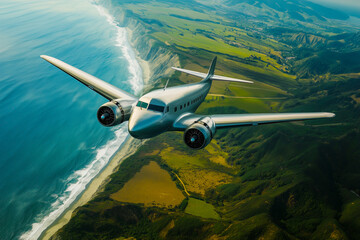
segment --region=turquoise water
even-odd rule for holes
[[[81,192],[89,181],[102,169],[127,136],[126,124],[115,128],[104,128],[96,121],[96,111],[106,100],[40,58],[41,54],[53,56],[133,93],[139,93],[142,88],[141,71],[126,40],[125,30],[116,26],[114,19],[101,8],[95,4],[85,0],[69,1],[24,1],[3,0],[0,7],[0,176],[0,239],[36,239],[46,227],[52,223]]]

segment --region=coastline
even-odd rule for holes
[[[48,228],[41,234],[39,239],[44,240],[48,240],[59,230],[66,224],[69,222],[76,208],[85,204],[95,197],[97,193],[101,191],[109,179],[110,175],[117,170],[123,160],[128,157],[135,153],[139,145],[142,143],[128,136],[121,147],[117,151],[108,164],[89,184],[79,198],[73,202],[73,204]]]
[[[73,214],[77,208],[84,205],[95,197],[97,193],[101,192],[110,179],[111,174],[117,171],[120,166],[122,161],[133,154],[142,143],[142,142],[133,138],[128,134],[125,140],[110,159],[108,163],[88,184],[85,189],[57,219],[47,228],[40,234],[39,239],[46,240],[50,239],[65,225],[69,222]],[[124,27],[125,32],[125,36],[134,53],[134,56],[140,67],[142,73],[143,91],[150,81],[151,74],[149,62],[141,58],[138,50],[129,41],[133,34],[133,30],[128,27]],[[114,21],[106,11],[102,12],[100,8],[100,14],[105,16],[110,24],[114,25]]]
[[[91,180],[85,189],[73,203],[46,229],[41,234],[39,239],[46,240],[50,239],[65,225],[69,222],[77,208],[84,205],[94,198],[98,193],[102,191],[105,186],[110,180],[111,174],[117,171],[121,165],[122,161],[135,153],[140,145],[142,145],[142,141],[135,139],[128,135],[126,139],[99,174]],[[163,70],[164,65],[179,66],[179,60],[176,55],[172,55],[162,49],[155,57],[157,64],[154,64],[154,58],[147,60],[143,59],[138,47],[136,33],[137,29],[133,28],[131,24],[124,27],[128,42],[132,49],[135,58],[141,69],[142,75],[143,87],[141,93],[152,87],[151,84],[154,78],[160,77],[153,71],[154,67],[158,72],[161,68],[162,75],[166,75],[170,74],[170,70]],[[116,23],[114,19],[105,14],[110,24]]]
[[[139,51],[135,48],[137,47],[132,46],[132,48],[135,54],[135,57],[140,66],[142,70],[142,74],[144,86],[143,91],[149,85],[150,81],[151,73],[152,75],[150,68],[150,63],[147,61],[141,58],[140,55]],[[128,40],[132,39],[133,37],[133,30],[128,27],[125,27],[126,31],[128,35]]]

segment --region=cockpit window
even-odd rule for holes
[[[142,102],[143,101],[138,101],[137,105],[135,106],[143,108],[147,109],[146,108],[148,107],[148,103]]]
[[[156,104],[150,104],[148,108],[148,110],[151,110],[159,112],[163,112],[165,108],[164,106],[154,105]]]

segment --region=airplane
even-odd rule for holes
[[[252,84],[252,81],[238,79],[216,75],[214,73],[217,57],[214,58],[207,73],[203,73],[190,70],[173,67],[173,69],[203,79],[199,82],[171,87],[166,86],[162,89],[153,90],[143,95],[139,98],[89,74],[53,57],[42,55],[40,57],[52,64],[102,96],[109,100],[98,109],[97,114],[97,119],[103,126],[110,127],[128,121],[128,130],[131,136],[135,138],[142,139],[151,138],[168,131],[184,131],[184,143],[191,148],[196,149],[201,149],[207,146],[211,141],[215,134],[217,129],[244,126],[254,126],[264,124],[324,118],[332,118],[336,114],[325,112],[301,113],[272,113],[250,114],[221,114],[207,115],[195,114],[196,110],[206,97],[211,87],[213,81],[225,81]]]

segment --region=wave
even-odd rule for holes
[[[107,144],[96,150],[96,155],[94,160],[89,164],[83,168],[73,173],[66,181],[68,184],[66,189],[62,195],[53,203],[51,205],[51,212],[47,215],[43,217],[39,216],[37,217],[43,219],[39,222],[33,223],[31,230],[23,234],[19,239],[38,239],[44,230],[46,230],[57,218],[61,216],[64,212],[79,196],[85,189],[92,179],[99,174],[102,169],[106,166],[110,159],[122,145],[128,135],[127,126],[126,124],[122,124],[115,132],[115,138],[109,141]]]
[[[142,91],[143,87],[143,81],[142,70],[139,63],[136,59],[136,56],[128,40],[126,28],[118,26],[118,23],[112,15],[103,7],[99,5],[94,5],[97,9],[100,14],[101,15],[106,17],[108,23],[116,27],[117,31],[116,43],[115,46],[120,47],[121,51],[122,51],[123,55],[129,64],[128,65],[128,70],[131,76],[129,83],[131,84],[134,94],[138,94]]]
[[[82,169],[75,172],[66,180],[67,186],[66,190],[59,196],[58,196],[56,201],[52,203],[48,213],[36,216],[39,221],[32,224],[32,226],[30,230],[21,235],[20,239],[38,239],[45,230],[51,225],[64,213],[86,188],[93,178],[97,176],[100,172],[107,164],[111,158],[121,146],[127,137],[128,137],[127,124],[122,124],[114,131],[115,135],[113,139],[108,141],[105,145],[96,150],[96,155],[93,161]],[[129,82],[135,94],[141,93],[143,86],[142,70],[136,59],[135,54],[127,39],[127,33],[125,28],[119,27],[114,17],[110,15],[106,9],[98,5],[94,5],[99,11],[100,15],[105,16],[108,22],[116,28],[117,34],[115,46],[119,47],[128,64],[128,69],[130,76]]]

